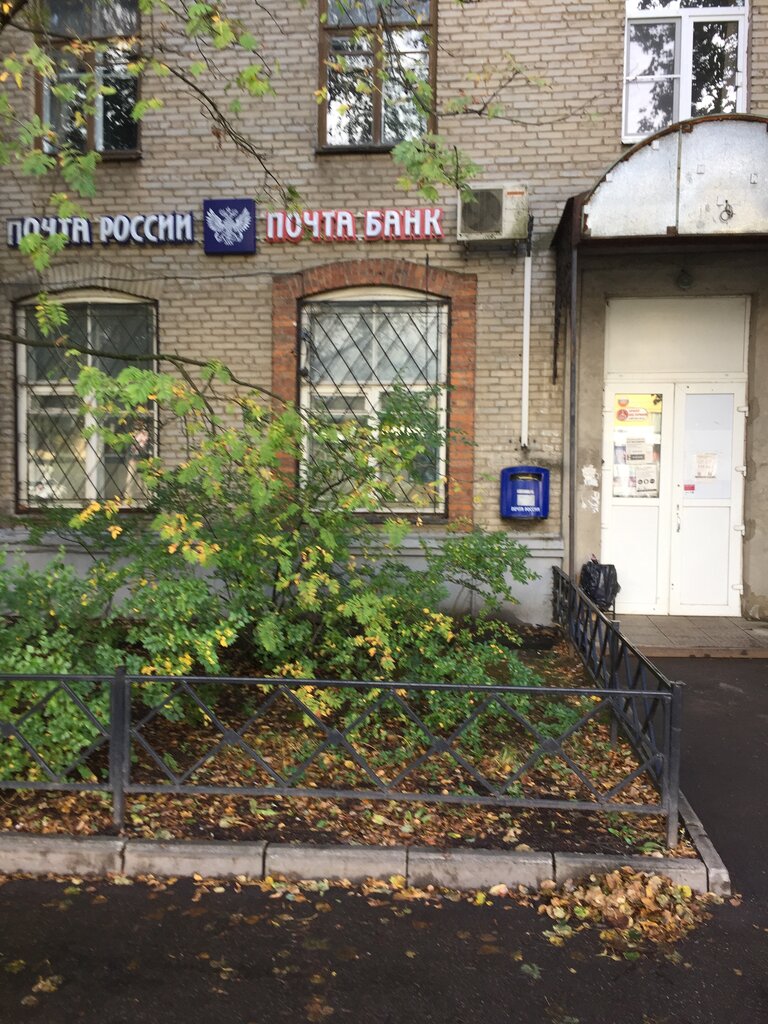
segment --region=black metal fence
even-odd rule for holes
[[[595,687],[524,686],[203,677],[148,677],[117,670],[113,676],[0,675],[0,751],[0,788],[110,793],[115,826],[125,827],[127,798],[140,794],[188,794],[374,799],[661,815],[668,820],[668,846],[676,844],[680,727],[680,686],[665,679],[623,639],[616,629],[562,574],[555,574],[555,612],[595,680]],[[621,730],[637,753],[633,760],[585,758],[585,747],[594,748],[596,723],[610,720],[614,744]],[[70,730],[58,741],[48,728],[65,708]],[[634,781],[649,778],[656,786],[634,786]]]
[[[668,847],[675,846],[677,831],[681,742],[683,682],[670,680],[630,643],[620,631],[620,625],[600,610],[563,571],[554,567],[553,618],[561,626],[595,682],[608,694],[612,710],[611,726],[613,738],[621,730],[639,757],[645,760],[665,803]],[[631,692],[635,699],[627,701],[624,695]]]

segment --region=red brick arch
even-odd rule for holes
[[[470,441],[474,441],[474,415],[477,278],[471,274],[464,274],[397,259],[371,259],[334,263],[313,267],[296,273],[276,276],[273,281],[273,316],[272,391],[287,402],[298,402],[298,331],[299,305],[303,299],[334,290],[355,287],[393,287],[423,292],[449,300],[449,422],[451,430],[459,433]],[[455,440],[449,447],[447,511],[449,519],[473,519],[473,489],[474,459],[472,446]]]

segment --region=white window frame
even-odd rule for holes
[[[76,398],[75,386],[67,382],[48,383],[30,381],[27,377],[28,347],[19,342],[16,354],[17,464],[17,500],[20,508],[31,509],[50,507],[67,507],[78,508],[93,501],[104,500],[98,493],[95,483],[103,457],[92,443],[87,444],[85,452],[85,495],[76,499],[51,499],[50,503],[36,503],[29,499],[30,488],[28,430],[29,396]],[[131,295],[87,290],[56,296],[63,305],[142,305],[152,309],[152,349],[156,356],[158,348],[156,304],[149,300]],[[24,336],[26,329],[26,311],[36,303],[34,298],[16,304],[16,322],[19,336]],[[84,413],[84,431],[96,425],[93,417]],[[157,410],[154,409],[155,436],[157,436]],[[89,321],[87,335],[90,347],[91,330]],[[134,501],[130,507],[142,507]]]
[[[438,388],[438,421],[443,440],[438,453],[437,468],[438,487],[435,502],[428,507],[417,505],[390,505],[379,513],[431,515],[445,516],[446,507],[448,392],[448,351],[450,304],[446,299],[412,290],[384,288],[355,288],[332,291],[305,298],[301,308],[301,350],[299,367],[306,367],[310,361],[304,337],[305,306],[315,306],[327,303],[365,304],[374,302],[399,303],[424,309],[425,305],[440,308],[437,362],[437,379],[433,385],[408,384],[409,392],[427,391],[431,385]],[[387,386],[377,382],[365,384],[319,385],[310,383],[307,378],[300,375],[300,408],[303,413],[309,413],[313,393],[322,396],[327,388],[327,398],[341,395],[351,398],[363,395],[369,409],[376,415],[381,407],[380,400],[387,390]],[[309,438],[305,438],[301,469],[303,477],[309,458]]]
[[[676,33],[675,62],[675,74],[663,78],[674,78],[677,84],[676,95],[671,124],[690,119],[693,80],[692,69],[693,47],[693,32],[695,23],[721,19],[739,22],[738,68],[736,76],[736,113],[746,112],[748,103],[746,70],[747,42],[749,23],[749,0],[745,0],[744,6],[729,6],[681,8],[678,0],[673,0],[666,7],[653,10],[640,9],[638,0],[626,0],[624,68],[622,107],[622,143],[634,143],[647,138],[648,134],[628,132],[629,55],[630,31],[632,24],[644,22],[674,24]],[[631,81],[653,81],[658,79],[635,77]]]

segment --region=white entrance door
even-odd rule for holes
[[[606,309],[605,379],[601,560],[615,563],[622,589],[617,600],[617,611],[642,614],[740,615],[744,483],[745,401],[750,308],[748,296],[669,296],[653,298],[609,298]]]
[[[743,520],[745,407],[745,386],[717,384],[677,384],[675,391],[673,450],[673,527],[671,537],[670,593],[670,613],[687,615],[740,614]]]
[[[606,384],[604,467],[603,561],[615,563],[622,590],[617,600],[617,610],[628,614],[740,615],[745,419],[745,386],[743,382],[650,383],[646,380],[613,381]]]

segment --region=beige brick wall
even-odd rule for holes
[[[159,301],[161,349],[227,361],[238,374],[270,383],[272,277],[336,260],[393,257],[478,275],[475,486],[477,522],[498,528],[498,472],[503,466],[520,462],[540,463],[554,469],[551,514],[548,522],[514,527],[521,533],[561,534],[560,466],[562,461],[563,377],[562,355],[556,384],[552,382],[553,260],[548,246],[566,198],[589,187],[625,148],[620,143],[625,4],[617,0],[557,3],[486,0],[466,7],[442,0],[439,16],[438,93],[441,101],[468,88],[511,55],[541,84],[519,74],[502,94],[508,116],[491,121],[478,118],[443,119],[440,128],[449,141],[469,151],[482,168],[480,181],[526,183],[535,219],[529,451],[520,451],[520,409],[523,259],[511,252],[469,252],[455,242],[456,201],[450,190],[444,193],[446,240],[436,243],[260,244],[256,257],[206,257],[200,247],[101,247],[69,250],[43,282],[34,281],[17,251],[0,250],[0,328],[10,328],[10,299],[40,287],[99,286],[144,295]],[[261,16],[258,34],[264,51],[280,63],[275,96],[247,104],[241,121],[280,178],[298,188],[307,206],[362,208],[414,205],[418,200],[395,189],[397,172],[387,155],[318,155],[316,151],[317,25],[313,5],[267,1],[275,22]],[[262,195],[263,174],[256,162],[217,142],[193,97],[165,81],[163,85],[165,108],[142,123],[142,160],[101,166],[92,214],[195,209],[198,238],[203,197]],[[14,468],[13,373],[10,348],[0,348],[0,511],[12,513]],[[768,112],[768,3],[751,4],[751,111]],[[46,192],[18,174],[4,171],[0,201],[1,219],[38,210]],[[246,20],[254,5],[240,0]]]

